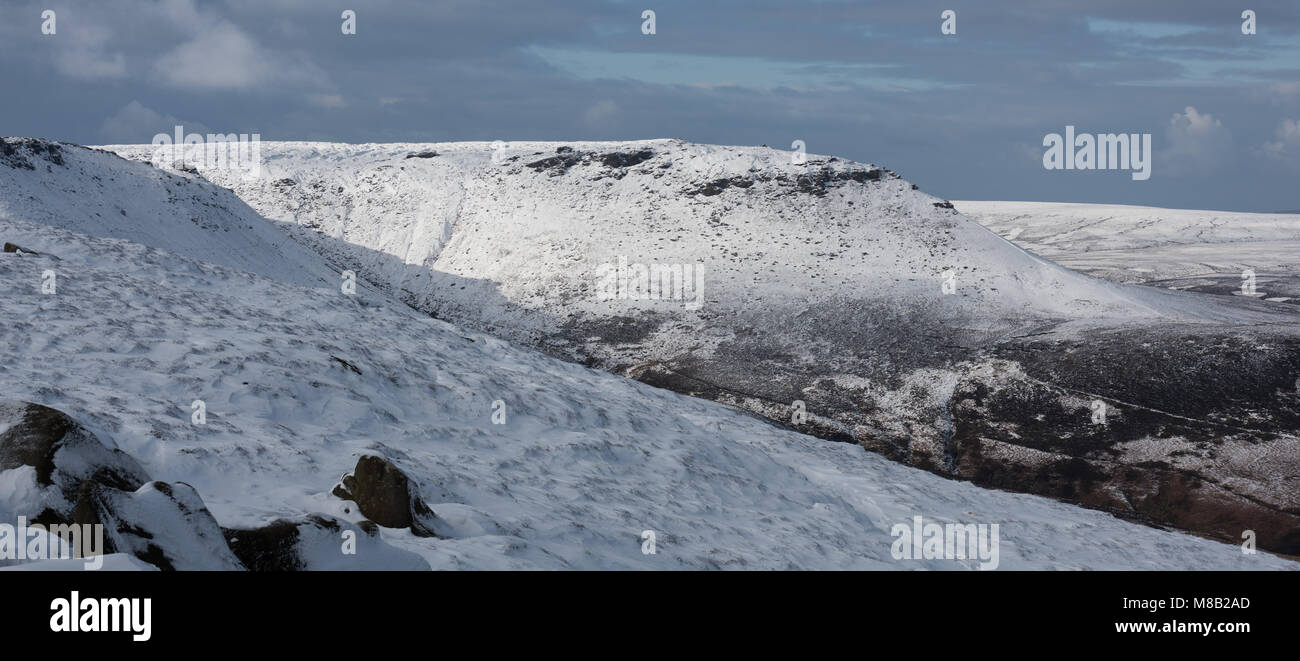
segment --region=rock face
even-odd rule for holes
[[[211,169],[202,175],[231,189],[266,217],[283,221],[300,242],[422,311],[578,362],[741,408],[808,433],[851,442],[945,476],[1049,496],[1238,543],[1246,530],[1256,531],[1261,548],[1294,553],[1300,518],[1293,388],[1300,314],[1290,306],[1113,284],[1070,271],[1011,244],[882,167],[809,154],[803,163],[778,150],[657,140],[626,143],[512,143],[496,151],[486,143],[366,146],[290,143],[262,145],[268,162],[259,180]],[[1235,371],[1230,392],[1215,387],[1224,370]],[[1108,409],[1104,425],[1092,423],[1094,401]],[[407,153],[437,150],[437,159],[405,159]],[[139,159],[147,149],[119,151]]]
[[[1288,333],[1219,334],[1185,330],[1163,331],[1092,332],[1077,340],[1047,339],[1010,343],[995,349],[991,371],[966,375],[955,387],[946,409],[953,423],[943,460],[935,469],[983,485],[1051,496],[1105,510],[1130,519],[1191,530],[1238,545],[1246,531],[1253,531],[1260,547],[1293,555],[1300,552],[1300,437],[1300,396],[1293,383],[1300,366],[1300,339]],[[1180,364],[1170,365],[1171,356],[1183,356]]]
[[[354,569],[365,570],[428,570],[430,565],[418,555],[393,548],[381,540],[378,527],[367,521],[354,524],[321,514],[310,514],[298,519],[279,519],[259,528],[222,530],[230,547],[248,569],[255,571],[286,571]]]
[[[30,170],[34,170],[38,167],[64,166],[62,145],[44,140],[25,138],[12,138],[0,137],[0,166]]]
[[[149,479],[142,467],[130,456],[115,448],[108,447],[81,425],[62,412],[42,405],[24,402],[0,401],[0,471],[26,467],[31,467],[34,486],[40,491],[34,502],[9,504],[15,515],[22,515],[37,523],[69,522],[81,487],[88,483],[126,490],[135,490]]]
[[[408,476],[386,459],[372,455],[363,455],[358,461],[353,473],[342,476],[341,483],[334,487],[333,494],[341,499],[354,501],[363,515],[381,526],[392,528],[410,528],[415,534],[423,536],[434,536],[433,526],[434,514],[418,495],[418,490]]]
[[[132,493],[91,482],[82,485],[76,507],[74,521],[79,524],[104,525],[106,553],[121,552],[129,553],[163,570],[241,570],[245,568],[227,545],[220,528],[196,491],[186,483],[149,482]]]

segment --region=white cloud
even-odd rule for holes
[[[1276,140],[1265,143],[1261,149],[1261,153],[1267,158],[1280,162],[1292,168],[1300,169],[1300,120],[1284,119],[1276,130]]]
[[[201,31],[193,38],[162,57],[155,63],[155,70],[165,82],[177,87],[201,89],[241,89],[254,86],[266,78],[267,58],[254,41],[231,23],[223,21],[209,30]]]
[[[58,51],[52,59],[56,70],[63,75],[80,80],[116,79],[126,77],[127,71],[125,54],[119,52],[108,53],[105,48],[112,38],[113,34],[109,29],[96,25],[68,21],[59,24]]]
[[[1154,166],[1170,175],[1206,174],[1221,169],[1230,161],[1232,153],[1232,138],[1230,133],[1222,124],[1220,120],[1207,113],[1203,114],[1189,105],[1184,111],[1173,115],[1166,130],[1165,148],[1159,153],[1159,160]]]
[[[190,35],[189,39],[160,57],[154,64],[154,74],[162,83],[179,88],[199,90],[246,90],[255,88],[290,87],[320,88],[329,87],[328,76],[303,53],[286,53],[263,47],[252,37],[230,21],[200,12],[190,0],[168,0],[166,13],[179,28]]]

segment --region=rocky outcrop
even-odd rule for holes
[[[954,388],[949,407],[953,427],[942,472],[986,486],[1041,494],[1105,510],[1129,519],[1193,531],[1238,545],[1249,530],[1261,548],[1293,555],[1300,554],[1300,440],[1293,431],[1300,427],[1300,396],[1293,381],[1300,368],[1300,339],[1283,335],[1232,335],[1200,332],[1161,332],[1090,333],[1083,341],[1044,340],[1000,346],[997,374],[969,375]]]
[[[409,528],[416,534],[422,536],[435,536],[434,529],[435,513],[421,500],[417,485],[402,471],[386,459],[372,455],[363,455],[358,461],[353,473],[344,475],[332,492],[337,497],[355,502],[362,515],[382,526],[392,528]]]
[[[103,553],[127,553],[163,570],[212,569],[243,569],[225,543],[216,522],[196,491],[189,484],[153,482],[146,472],[130,455],[106,444],[69,415],[49,407],[28,402],[0,401],[0,471],[20,471],[16,484],[29,483],[0,499],[2,518],[23,517],[29,522],[48,526],[58,524],[103,525]]]
[[[50,165],[64,166],[62,144],[38,139],[24,138],[12,138],[0,137],[0,165],[29,170],[34,170],[44,162]]]
[[[164,570],[240,570],[245,568],[226,544],[219,526],[193,487],[184,483],[148,482],[133,493],[87,481],[81,487],[74,518],[75,524],[104,525],[106,553],[125,552]]]

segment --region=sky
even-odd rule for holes
[[[145,143],[181,124],[186,132],[257,133],[264,140],[395,142],[681,138],[695,142],[789,148],[801,139],[809,151],[888,167],[928,192],[946,198],[1118,203],[1246,211],[1300,211],[1300,2],[1243,0],[893,0],[878,2],[815,0],[450,0],[0,0],[0,134],[48,138],[83,144]],[[1136,180],[1123,170],[1046,170],[1043,138],[1068,126],[1083,134],[1150,133],[1153,152],[1150,179]],[[956,34],[941,34],[944,11],[954,11]],[[355,34],[343,34],[343,10],[355,11]],[[1255,12],[1255,34],[1243,34],[1244,10]],[[42,15],[54,11],[53,35]],[[653,35],[642,16],[654,11]]]

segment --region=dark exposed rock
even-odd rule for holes
[[[238,570],[244,568],[228,546],[217,523],[194,488],[184,483],[149,482],[132,493],[92,482],[84,482],[80,488],[74,516],[75,524],[104,525],[105,553],[126,552],[163,570]]]
[[[336,356],[331,355],[330,358],[356,374],[361,376],[362,372],[357,366],[350,362]]]
[[[150,478],[133,458],[118,449],[107,447],[84,427],[62,412],[37,404],[10,401],[0,403],[0,463],[0,471],[25,466],[34,466],[37,485],[55,486],[62,498],[53,497],[43,505],[66,518],[71,516],[80,486],[89,481],[125,490],[135,490]],[[36,516],[42,512],[29,512],[28,516]]]
[[[414,158],[427,159],[439,156],[438,152],[431,150],[426,150],[428,151],[414,152],[409,154],[404,158],[409,159]]]
[[[525,166],[538,171],[550,171],[551,176],[558,176],[567,172],[569,168],[583,161],[591,155],[588,153],[575,151],[567,147],[561,147],[557,149],[557,155],[528,163]]]
[[[698,187],[683,192],[688,195],[716,196],[728,188],[749,188],[757,182],[775,181],[780,185],[793,188],[792,192],[823,197],[830,188],[851,183],[863,183],[880,181],[886,171],[876,168],[869,169],[858,167],[847,169],[824,167],[809,167],[805,172],[792,177],[781,174],[774,177],[768,174],[760,173],[749,176],[737,176],[714,179]]]
[[[223,534],[232,551],[247,568],[253,571],[292,571],[346,569],[429,569],[428,564],[416,555],[395,550],[382,542],[378,525],[364,519],[355,525],[323,514],[309,514],[297,519],[279,519],[258,528],[246,529],[223,529]],[[347,555],[341,547],[348,536],[356,547],[354,555]]]
[[[304,563],[298,554],[296,548],[299,537],[298,527],[304,522],[296,522],[285,519],[279,519],[260,528],[252,529],[222,529],[223,535],[230,548],[246,568],[252,571],[297,571],[304,568]]]
[[[38,159],[46,161],[51,164],[61,166],[65,164],[63,157],[62,148],[60,144],[37,139],[25,138],[0,138],[0,163],[13,168],[20,168],[30,170],[35,170],[37,163],[32,159]]]
[[[1300,474],[1300,458],[1286,449],[1290,432],[1300,426],[1300,397],[1294,391],[1295,374],[1300,372],[1300,343],[1290,339],[1166,331],[1136,337],[1131,333],[1093,333],[1084,341],[1043,341],[1006,344],[997,353],[1016,362],[1025,375],[998,382],[966,380],[953,393],[950,408],[953,424],[947,473],[980,485],[1049,496],[1112,512],[1124,518],[1194,531],[1230,543],[1240,543],[1244,530],[1255,530],[1259,548],[1293,555],[1300,554],[1300,505],[1291,486]],[[1095,422],[1085,404],[1100,401],[1107,412],[1101,424]],[[1261,449],[1272,446],[1277,458],[1265,466],[1253,461]]]
[[[815,169],[809,168],[807,172],[796,177],[794,183],[797,190],[802,193],[818,196],[823,196],[829,188],[848,182],[863,183],[871,181],[879,181],[882,176],[882,169],[858,169],[842,170],[823,167]]]
[[[714,196],[718,195],[728,188],[734,187],[743,189],[751,187],[754,183],[752,179],[745,177],[737,176],[735,177],[715,179],[693,190],[686,191],[686,194],[693,195]]]
[[[339,532],[345,524],[334,518],[318,514],[310,514],[303,518],[295,520],[279,519],[259,528],[249,529],[222,529],[224,537],[234,553],[247,568],[253,571],[297,571],[309,568],[299,546],[306,529],[315,529],[334,534]],[[368,535],[375,536],[369,531],[365,531]]]
[[[949,201],[945,201],[933,203],[933,206],[937,208],[950,209],[954,208],[953,204]]]
[[[36,255],[41,255],[38,252],[26,249],[6,241],[3,245],[3,253],[12,253]]]
[[[602,155],[599,158],[602,164],[608,167],[615,168],[623,168],[635,166],[654,157],[654,151],[647,149],[631,152],[613,152]]]
[[[333,495],[356,503],[362,515],[382,526],[392,528],[410,528],[419,536],[434,536],[432,522],[436,516],[419,497],[417,486],[409,477],[388,460],[372,455],[363,455],[358,461],[353,473],[345,475],[332,491]]]

